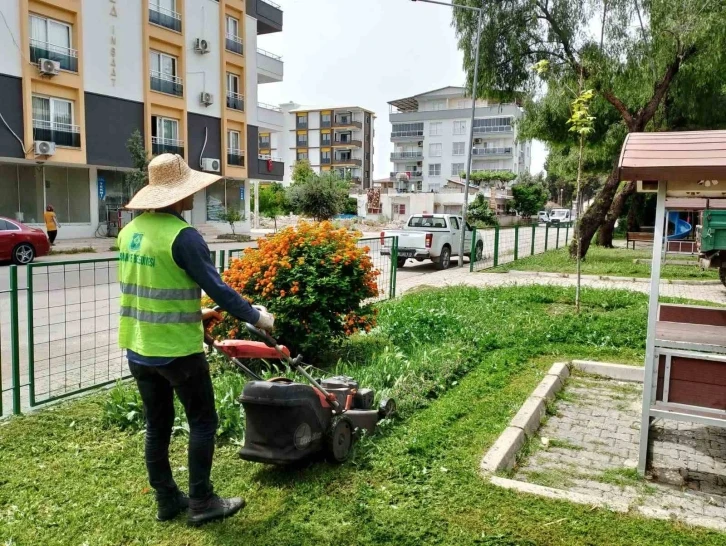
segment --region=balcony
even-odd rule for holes
[[[284,174],[284,163],[281,158],[263,154],[258,154],[257,174],[260,179],[267,180],[273,180],[282,181]]]
[[[62,70],[73,72],[78,72],[78,59],[77,50],[54,45],[49,43],[31,39],[30,42],[30,58],[31,62],[36,63],[41,59],[48,59],[59,62]]]
[[[512,156],[512,147],[487,148],[475,148],[471,151],[473,156],[488,156],[507,155]]]
[[[226,34],[225,47],[226,50],[243,56],[243,43],[241,37],[229,33]]]
[[[296,129],[305,130],[307,130],[308,126],[308,122],[306,118],[303,122],[300,118],[297,118],[296,123]]]
[[[332,126],[332,121],[330,120],[324,121],[321,116],[320,128],[331,128]]]
[[[227,164],[231,166],[236,166],[245,167],[245,152],[241,150],[228,148],[227,151]]]
[[[390,173],[390,177],[391,181],[397,181],[400,175],[404,175],[408,176],[409,181],[415,181],[422,180],[423,172],[418,172],[396,171]]]
[[[332,144],[335,147],[339,146],[352,147],[362,147],[362,141],[359,140],[349,139],[344,140],[340,139],[335,139]]]
[[[284,71],[284,63],[280,56],[265,50],[257,48],[257,75],[259,84],[274,83],[283,81]]]
[[[281,8],[278,4],[271,0],[256,0],[256,2],[247,4],[249,15],[257,18],[257,33],[260,35],[282,31],[283,23],[283,13]]]
[[[362,160],[349,157],[345,157],[335,156],[332,163],[334,165],[347,165],[362,166]]]
[[[229,91],[227,93],[226,106],[228,108],[240,111],[244,111],[244,98],[241,94]]]
[[[149,5],[149,22],[156,25],[178,32],[182,31],[181,15],[174,11],[158,6]]]
[[[58,146],[80,148],[80,127],[75,125],[33,119],[33,139],[36,141],[48,141],[53,142]]]
[[[263,150],[270,150],[271,148],[271,143],[270,139],[262,139],[258,140],[258,149]]]
[[[418,159],[423,159],[423,152],[419,151],[405,151],[403,152],[395,152],[391,153],[391,160],[393,161],[413,159],[420,160]]]
[[[414,131],[393,131],[391,134],[391,141],[395,142],[400,141],[409,141],[424,140],[424,130],[416,130]]]
[[[510,133],[513,131],[513,127],[510,125],[504,125],[500,126],[474,126],[474,134],[487,134]]]
[[[330,158],[321,158],[320,163],[322,165],[328,165],[332,164],[332,159]]]
[[[284,115],[279,107],[274,105],[258,102],[257,117],[259,127],[268,131],[279,132],[284,131]]]
[[[150,73],[150,80],[151,90],[180,97],[183,97],[183,82],[181,78],[175,76],[152,70]]]
[[[177,154],[183,157],[184,155],[184,141],[173,139],[167,139],[159,137],[152,137],[152,155],[157,155],[165,153]]]
[[[348,127],[355,127],[362,130],[362,123],[358,121],[354,121],[351,116],[336,116],[333,121],[333,127],[339,127],[337,128]]]
[[[321,147],[330,147],[332,146],[332,142],[331,139],[325,139],[321,141]]]
[[[296,148],[308,148],[309,146],[309,144],[307,140],[301,141],[303,140],[297,140],[296,143]]]

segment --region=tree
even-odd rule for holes
[[[283,185],[277,182],[271,184],[260,188],[259,193],[259,211],[262,216],[273,219],[275,232],[277,232],[277,227],[276,220],[277,216],[284,214],[289,207],[289,205],[285,189]]]
[[[498,221],[495,213],[491,208],[489,203],[480,192],[476,196],[472,203],[469,205],[467,217],[468,221],[474,226],[479,228],[498,225]]]
[[[143,137],[137,128],[131,135],[127,141],[126,146],[131,156],[134,170],[128,171],[124,174],[124,192],[129,198],[148,183],[148,165],[150,161],[147,150],[144,146]]]
[[[229,207],[224,211],[219,214],[218,219],[229,224],[233,235],[235,235],[235,223],[244,220],[244,217],[238,208]]]
[[[349,191],[349,184],[332,171],[319,174],[313,173],[298,181],[288,188],[288,198],[292,207],[295,212],[319,221],[327,220],[341,213],[347,202]]]
[[[513,202],[513,208],[522,216],[527,218],[537,214],[547,202],[548,197],[548,193],[541,179],[534,178],[529,175],[523,180],[521,180],[512,186]]]
[[[521,133],[520,138],[538,138],[548,143],[573,146],[578,140],[567,134],[563,121],[569,118],[567,90],[575,89],[581,75],[584,89],[593,89],[596,94],[591,113],[598,119],[593,136],[594,148],[604,152],[608,144],[620,147],[616,133],[642,132],[659,128],[672,129],[693,126],[714,127],[726,117],[726,113],[701,106],[723,104],[723,87],[726,80],[726,57],[722,53],[726,48],[726,4],[718,0],[529,0],[504,0],[493,2],[478,0],[461,0],[460,3],[484,8],[479,75],[475,88],[475,96],[506,100],[543,89],[538,76],[530,67],[548,65],[546,105],[533,107],[540,114],[537,122]],[[605,221],[619,187],[617,168],[618,153],[609,156],[609,175],[593,204],[581,218],[582,240],[578,254],[584,256],[596,231]],[[473,72],[471,51],[476,42],[477,15],[467,10],[454,10],[454,22],[470,85]],[[621,191],[626,194],[634,188],[626,184]],[[591,32],[596,21],[599,32]],[[587,170],[583,153],[583,173]],[[578,252],[576,244],[570,252]]]
[[[305,182],[314,177],[316,173],[315,173],[310,164],[309,160],[303,159],[296,162],[293,167],[293,171],[291,177],[293,181],[293,184],[301,183]]]

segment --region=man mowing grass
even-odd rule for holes
[[[182,212],[192,209],[194,194],[219,180],[219,176],[193,171],[179,155],[162,154],[152,160],[149,166],[149,183],[134,196],[126,208],[146,211],[121,230],[118,238],[121,297],[119,345],[126,350],[130,370],[137,383],[144,407],[146,419],[145,458],[150,484],[155,490],[158,507],[157,520],[171,520],[187,509],[189,525],[199,525],[236,514],[245,504],[242,498],[221,498],[215,495],[210,478],[218,420],[209,368],[203,349],[203,322],[212,318],[222,319],[216,311],[200,308],[201,289],[232,316],[266,330],[272,330],[275,318],[262,307],[253,307],[222,281],[211,260],[209,250],[200,233],[183,221]],[[174,418],[174,392],[178,396],[185,410],[190,429],[188,455],[189,479],[189,496],[182,492],[173,479],[168,453]]]

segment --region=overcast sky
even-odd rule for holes
[[[390,140],[389,101],[451,85],[464,86],[465,77],[462,65],[462,53],[458,50],[451,22],[451,10],[445,7],[405,0],[275,0],[284,10],[283,32],[259,37],[257,46],[283,56],[285,68],[284,82],[259,86],[259,101],[276,104],[292,101],[304,105],[347,105],[363,107],[376,112],[375,165],[374,178],[386,178],[393,167],[389,160],[393,146]],[[539,142],[533,145],[531,171],[535,173],[543,169],[545,150]]]

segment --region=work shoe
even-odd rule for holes
[[[221,498],[217,495],[213,495],[206,501],[201,502],[197,501],[190,505],[188,512],[188,524],[192,526],[199,526],[209,522],[229,517],[240,511],[245,505],[244,499],[240,498]]]
[[[189,505],[189,498],[185,493],[178,489],[176,493],[171,495],[157,496],[157,503],[158,507],[157,516],[157,521],[168,521],[173,519],[182,512],[188,509]]]

